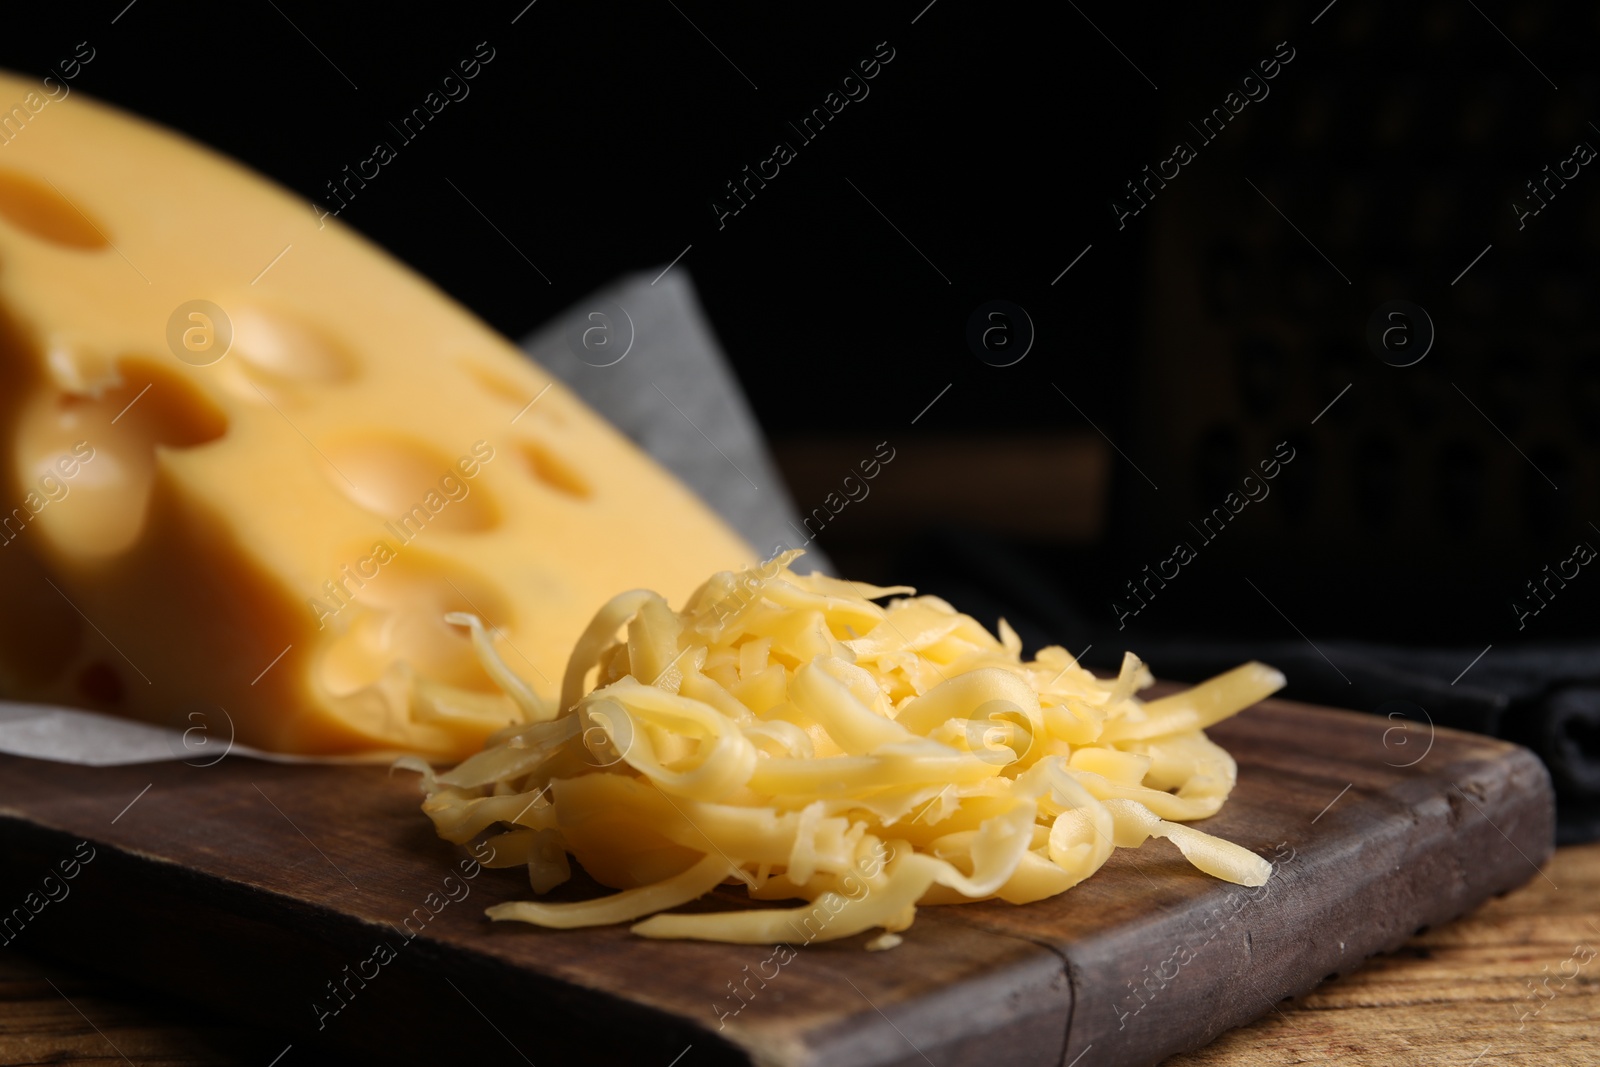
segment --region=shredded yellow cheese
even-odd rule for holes
[[[1185,692],[1146,702],[1134,695],[1153,681],[1141,661],[1127,653],[1116,679],[1098,679],[1059,646],[1022,661],[1020,640],[1002,619],[998,638],[938,597],[789,571],[790,551],[756,569],[715,574],[679,613],[651,591],[625,592],[605,606],[575,646],[558,707],[550,707],[501,660],[478,619],[462,614],[486,668],[522,712],[523,721],[498,732],[481,752],[441,775],[413,756],[400,764],[422,773],[425,812],[442,838],[462,844],[493,830],[494,866],[526,866],[534,892],[543,893],[570,878],[569,854],[615,894],[579,903],[511,902],[487,909],[491,918],[564,928],[634,921],[638,936],[752,943],[835,939],[878,928],[883,948],[912,923],[917,905],[997,899],[1022,904],[1058,894],[1093,874],[1117,847],[1136,847],[1152,836],[1169,838],[1199,870],[1241,885],[1264,885],[1272,866],[1247,849],[1179,823],[1215,815],[1236,782],[1236,764],[1202,729],[1277,691],[1285,679],[1273,668],[1250,662]],[[660,915],[732,881],[758,900],[805,900],[806,906]]]

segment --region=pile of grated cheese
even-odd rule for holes
[[[1181,693],[1146,702],[1135,695],[1153,680],[1141,661],[1127,653],[1116,679],[1099,679],[1058,646],[1024,662],[1019,638],[1002,619],[998,637],[939,598],[788,570],[796,551],[746,571],[715,574],[677,613],[656,593],[632,590],[609,601],[578,641],[565,675],[559,707],[547,704],[505,665],[477,617],[453,614],[450,621],[470,627],[483,666],[518,706],[524,720],[495,734],[482,752],[441,774],[413,756],[399,763],[422,774],[424,809],[442,838],[462,844],[489,833],[496,866],[526,866],[536,895],[570,878],[569,855],[614,894],[581,903],[509,902],[488,909],[489,917],[560,928],[631,922],[638,936],[750,943],[835,939],[880,929],[870,948],[894,945],[919,906],[996,899],[1022,904],[1059,894],[1099,870],[1115,847],[1136,848],[1151,836],[1169,839],[1201,871],[1242,885],[1260,886],[1272,873],[1269,862],[1239,846],[1181,824],[1216,814],[1236,782],[1236,764],[1202,729],[1281,689],[1282,673],[1253,661]],[[804,906],[667,914],[726,883],[743,884],[754,900],[807,902]]]

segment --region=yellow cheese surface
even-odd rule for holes
[[[593,611],[621,589],[648,586],[680,602],[711,572],[750,564],[753,552],[673,478],[482,322],[364,239],[241,166],[166,131],[75,94],[47,103],[36,83],[0,74],[0,103],[18,101],[27,120],[0,145],[0,696],[99,708],[178,726],[228,717],[240,742],[281,751],[336,753],[406,749],[449,758],[467,754],[514,715],[446,612],[473,612],[494,629],[496,650],[551,701],[558,697],[562,668]]]

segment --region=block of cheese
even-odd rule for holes
[[[506,699],[477,663],[468,632],[445,619],[466,611],[487,621],[499,653],[551,701],[558,697],[562,668],[593,611],[623,588],[656,587],[678,602],[711,572],[750,564],[754,553],[688,491],[536,365],[449,298],[349,229],[244,168],[176,135],[74,93],[48,102],[37,83],[0,74],[0,102],[20,102],[0,150],[0,686],[4,697],[85,706],[222,734],[230,720],[239,741],[272,750],[328,754],[409,750],[443,758],[464,756],[513,717]]]

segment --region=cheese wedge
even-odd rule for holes
[[[589,617],[620,589],[649,586],[682,600],[711,572],[750,564],[755,553],[675,480],[482,322],[357,234],[244,168],[169,132],[74,94],[48,102],[37,83],[0,74],[0,107],[17,102],[0,148],[0,695],[90,707],[178,725],[231,719],[239,741],[272,750],[327,754],[406,750],[439,757],[464,757],[515,716],[449,612],[482,616],[497,650],[555,710],[563,667]]]

